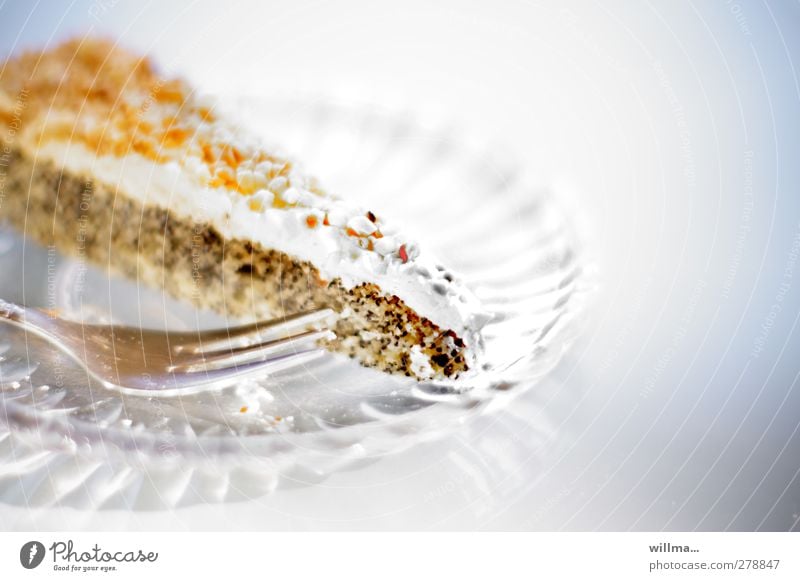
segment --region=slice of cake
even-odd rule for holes
[[[160,77],[148,60],[118,48],[110,41],[82,38],[41,53],[27,53],[8,60],[0,73],[0,130],[4,136],[0,160],[0,216],[33,239],[150,285],[162,287],[175,296],[244,319],[278,316],[325,305],[341,313],[335,328],[337,339],[326,346],[379,369],[424,379],[456,378],[474,366],[480,343],[480,329],[486,318],[474,296],[436,260],[385,222],[378,212],[354,207],[327,193],[291,161],[268,150],[259,139],[226,120],[180,80]]]

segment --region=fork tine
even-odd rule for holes
[[[316,347],[316,342],[322,339],[330,339],[336,336],[332,332],[327,330],[311,330],[287,337],[262,342],[258,344],[206,353],[193,354],[184,361],[175,362],[168,370],[172,372],[194,373],[233,368],[253,362],[260,362],[265,360],[269,355],[292,349],[297,351],[307,344]]]
[[[204,331],[197,335],[193,335],[197,340],[188,339],[172,348],[175,353],[189,352],[195,354],[202,354],[247,346],[257,342],[262,342],[268,337],[284,334],[293,329],[299,328],[322,322],[334,315],[334,311],[326,308],[313,311],[295,314],[273,320],[263,321],[232,328],[208,331]]]
[[[143,395],[150,396],[155,395],[168,397],[186,395],[208,391],[210,387],[225,387],[245,378],[252,377],[263,378],[266,373],[275,373],[283,370],[302,366],[320,357],[325,354],[325,350],[318,348],[311,348],[306,350],[290,353],[270,358],[266,360],[253,362],[232,368],[208,370],[202,375],[192,375],[192,380],[190,384],[153,390],[134,389],[113,385],[111,387],[123,393],[139,396]]]
[[[232,377],[238,379],[248,376],[254,375],[263,376],[265,371],[275,372],[290,368],[297,367],[316,359],[325,354],[325,350],[315,347],[306,350],[294,352],[260,361],[251,362],[237,367],[235,370],[227,369],[210,371],[209,374],[212,375],[216,372],[224,374],[224,377]]]

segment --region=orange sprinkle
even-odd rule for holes
[[[249,409],[248,406],[242,406],[239,411],[241,412],[239,413],[246,413],[248,410]]]
[[[132,145],[132,150],[144,156],[157,162],[161,162],[161,159],[150,142],[145,141],[141,140],[135,140]]]
[[[162,141],[165,147],[179,147],[189,136],[189,132],[184,129],[178,128],[174,128],[167,131],[164,135]]]
[[[317,217],[313,215],[309,215],[306,219],[306,222],[309,228],[315,228],[317,225]]]
[[[324,217],[323,224],[323,225],[328,226],[330,226],[330,223],[328,218],[328,214],[326,213]]]
[[[127,153],[128,145],[122,142],[115,142],[112,148],[112,152],[115,156],[120,157],[124,156]]]
[[[231,149],[233,157],[235,161],[237,166],[243,161],[244,161],[245,157],[236,147],[232,147]]]
[[[353,229],[348,227],[346,231],[349,237],[350,236],[354,237],[358,237],[360,235]]]
[[[203,121],[214,122],[214,117],[211,111],[207,107],[203,107],[198,110],[198,113]]]
[[[380,239],[383,238],[383,234],[379,231],[377,231],[372,234],[376,239]]]
[[[222,154],[221,159],[227,163],[231,167],[235,169],[239,164],[237,160],[236,154],[234,152],[234,148],[228,146],[224,148]]]
[[[184,101],[184,96],[180,82],[176,80],[172,80],[165,83],[155,94],[155,99],[159,102],[177,103],[179,104]]]
[[[206,143],[202,145],[203,161],[207,164],[213,164],[217,162],[216,156],[210,144]]]
[[[372,239],[369,239],[368,241],[367,248],[369,251],[373,251],[374,249],[374,245]]]
[[[221,168],[217,173],[217,177],[222,180],[226,182],[234,181],[234,177],[232,173],[226,168]]]

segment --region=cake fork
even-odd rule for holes
[[[39,309],[23,307],[0,299],[0,321],[5,321],[43,338],[75,360],[95,379],[107,388],[130,395],[176,395],[209,390],[227,386],[241,379],[260,376],[306,363],[318,357],[324,352],[316,343],[335,337],[325,324],[334,316],[330,309],[321,309],[241,326],[207,331],[185,332],[162,331],[115,325],[96,325],[64,320]]]

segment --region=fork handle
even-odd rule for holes
[[[5,320],[12,325],[39,336],[49,341],[54,341],[58,343],[59,339],[58,334],[54,332],[58,326],[56,320],[46,313],[36,308],[27,308],[4,300],[0,298],[0,323]]]
[[[25,321],[26,309],[18,305],[0,299],[0,318],[2,318],[13,322],[24,323]]]
[[[0,320],[5,320],[20,327],[24,327],[41,332],[48,332],[48,319],[47,315],[36,309],[31,309],[0,299]]]

